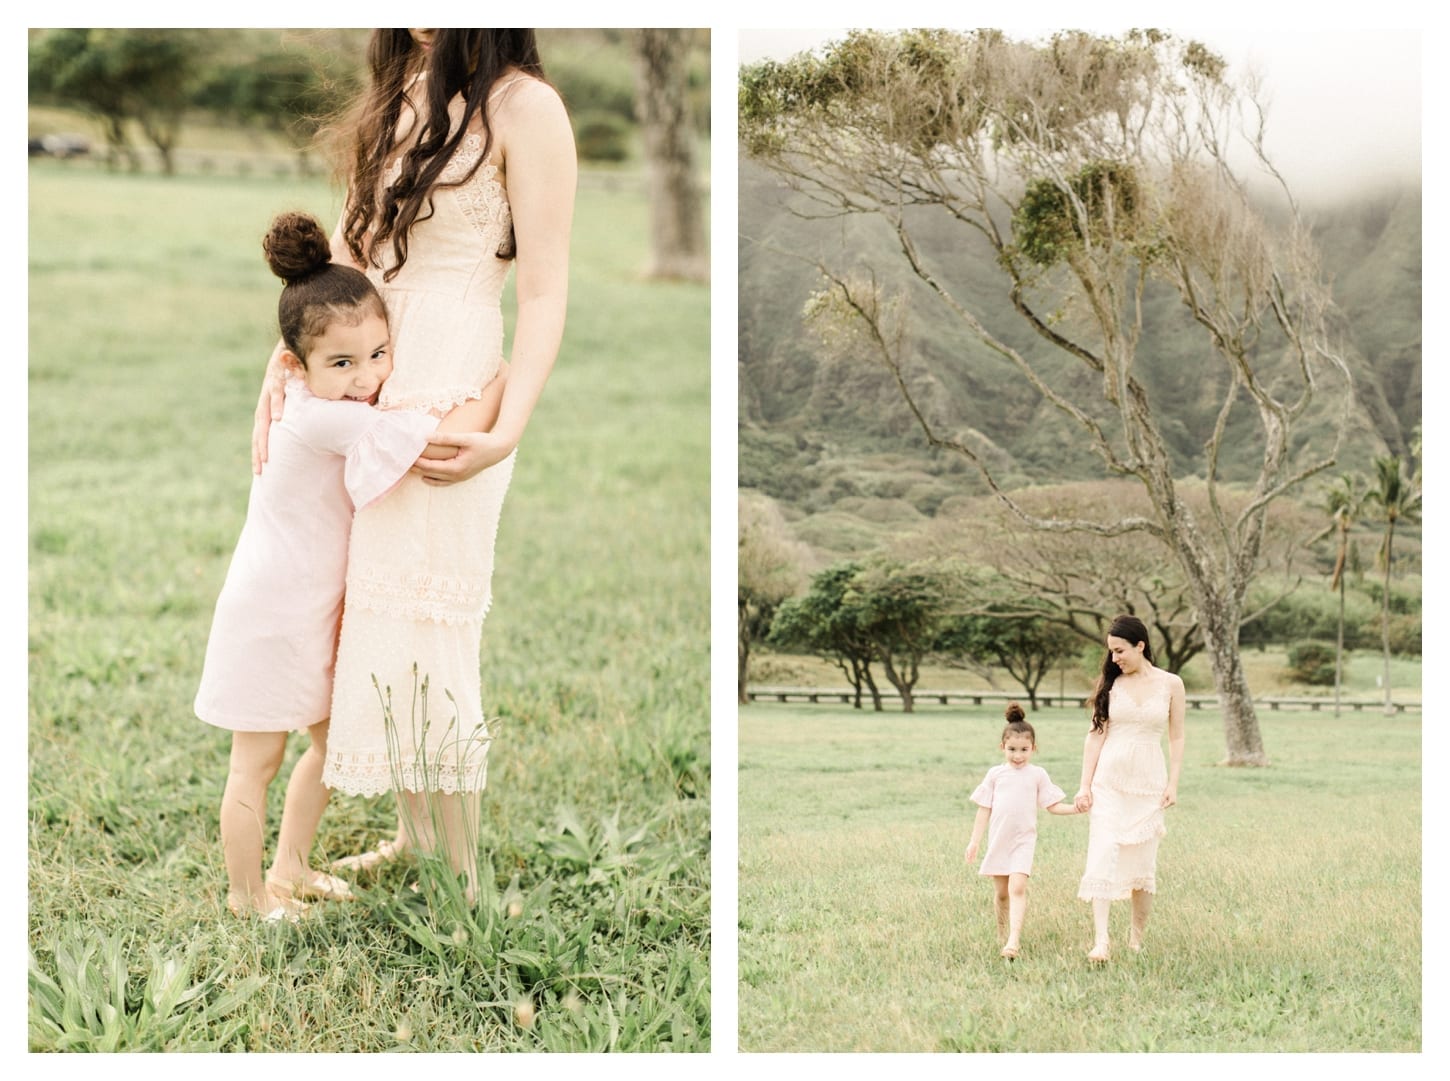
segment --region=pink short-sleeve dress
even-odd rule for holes
[[[1044,768],[1029,763],[1017,768],[1005,763],[992,768],[971,796],[972,802],[991,810],[988,832],[988,846],[980,867],[980,874],[991,876],[1031,873],[1037,833],[1037,811],[1065,799],[1065,792],[1053,783]]]
[[[426,414],[382,411],[357,401],[317,399],[301,380],[288,381],[283,418],[270,429],[268,462],[252,483],[246,519],[217,603],[194,709],[201,721],[235,731],[288,731],[311,726],[329,716],[336,642],[343,602],[349,534],[355,510],[376,501],[395,486],[424,449],[439,420]]]

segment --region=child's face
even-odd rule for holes
[[[1035,749],[1034,741],[1027,734],[1009,734],[1002,743],[1006,763],[1017,769],[1027,765]]]
[[[381,386],[393,370],[388,322],[377,314],[369,313],[360,322],[351,325],[339,320],[329,325],[324,333],[312,342],[306,358],[306,366],[301,375],[314,395],[327,400],[355,400],[375,405]]]

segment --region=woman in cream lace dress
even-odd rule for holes
[[[1080,811],[1090,811],[1088,854],[1078,896],[1092,903],[1095,937],[1089,959],[1102,962],[1109,959],[1109,907],[1112,900],[1131,899],[1130,950],[1140,950],[1156,889],[1156,856],[1159,839],[1166,833],[1164,810],[1175,805],[1184,749],[1184,685],[1178,676],[1154,666],[1146,626],[1134,616],[1120,616],[1111,624],[1107,638],[1108,654],[1094,695],[1092,728],[1086,739],[1080,788],[1073,802]],[[1169,743],[1169,761],[1166,767],[1161,742],[1166,731]]]
[[[474,890],[479,799],[484,784],[490,735],[480,687],[479,640],[491,597],[495,534],[512,472],[514,453],[553,365],[563,330],[576,165],[571,128],[558,94],[544,81],[532,30],[375,30],[370,47],[372,83],[360,109],[347,206],[333,245],[372,277],[389,308],[396,368],[378,405],[444,416],[430,453],[453,457],[421,459],[398,489],[356,517],[353,527],[324,783],[347,794],[398,793],[400,820],[396,838],[342,864],[362,868],[396,856],[412,842],[444,854]],[[504,367],[501,295],[509,268],[514,267],[517,316],[498,421],[480,433],[471,404]],[[259,404],[259,429],[270,400]]]

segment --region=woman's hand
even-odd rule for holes
[[[969,866],[976,862],[979,844],[975,843],[970,843],[965,850],[965,861]]]
[[[1161,800],[1160,806],[1165,809],[1175,806],[1177,801],[1176,784],[1170,784],[1165,790]]]
[[[1090,791],[1086,790],[1081,790],[1074,796],[1074,806],[1078,813],[1087,813],[1091,810],[1092,802],[1092,796]]]
[[[436,453],[439,447],[454,447],[458,449],[453,456],[446,458],[420,457],[411,468],[410,472],[420,475],[428,485],[446,485],[468,480],[483,470],[504,460],[514,450],[515,444],[503,436],[493,432],[435,432],[430,438],[429,451]]]

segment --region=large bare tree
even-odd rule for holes
[[[1227,764],[1260,765],[1268,762],[1237,646],[1247,590],[1263,542],[1268,505],[1299,482],[1332,464],[1338,447],[1300,447],[1293,436],[1322,388],[1331,388],[1345,417],[1353,399],[1349,372],[1332,341],[1329,301],[1299,208],[1264,152],[1264,115],[1252,91],[1229,81],[1225,62],[1202,46],[1151,30],[1110,37],[1065,31],[1042,43],[1014,41],[996,31],[927,31],[854,32],[821,53],[741,69],[740,130],[743,148],[806,196],[807,214],[876,216],[893,233],[897,258],[892,268],[817,265],[825,281],[811,310],[818,324],[834,325],[889,367],[931,445],[963,454],[1022,521],[1112,546],[1146,533],[1169,547],[1187,580],[1222,705]],[[911,302],[923,293],[1008,364],[1097,452],[1107,474],[1134,477],[1149,498],[1149,513],[1116,518],[1045,518],[1020,505],[995,477],[983,434],[991,417],[942,417],[918,404],[935,373],[924,372],[910,332]],[[1201,456],[1208,510],[1200,514],[1184,498],[1159,413],[1135,363],[1147,312],[1165,291],[1201,330],[1200,365],[1214,367],[1219,404]],[[984,324],[972,287],[954,281],[953,247],[986,243],[994,254],[1002,289],[1031,335],[1026,344]],[[1232,418],[1247,412],[1262,453],[1256,475],[1235,508],[1224,499],[1219,465]],[[1240,154],[1277,186],[1270,215],[1240,177]],[[1063,358],[1077,374],[1062,377]]]

